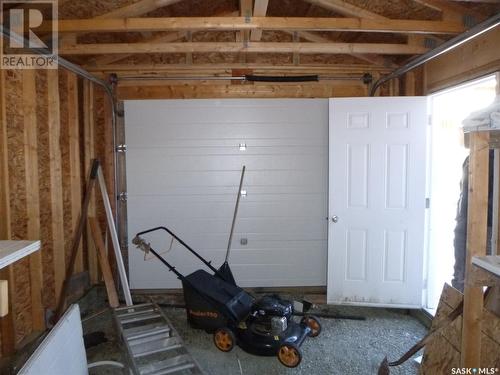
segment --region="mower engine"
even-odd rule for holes
[[[276,295],[267,295],[256,301],[252,314],[253,318],[252,330],[257,334],[270,335],[268,334],[278,335],[287,329],[289,319],[291,318],[293,311],[293,306],[291,302],[283,299]]]

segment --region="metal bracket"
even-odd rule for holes
[[[122,202],[126,202],[128,199],[128,193],[126,192],[120,192],[118,195],[117,199]]]
[[[122,153],[120,152],[126,152],[127,150],[127,145],[125,144],[120,144],[116,146],[116,152]]]

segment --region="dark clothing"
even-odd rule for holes
[[[461,183],[461,192],[457,205],[456,226],[454,232],[454,251],[455,255],[454,276],[452,282],[453,287],[459,290],[463,291],[465,275],[466,249],[467,233],[468,197],[468,193],[469,189],[468,185],[469,171],[469,159],[468,155],[463,164],[463,173]],[[491,253],[491,241],[490,243],[492,221],[493,193],[494,157],[494,150],[489,150],[489,157],[488,201],[488,219],[487,217],[488,229],[487,254]]]

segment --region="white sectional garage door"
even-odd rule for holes
[[[127,147],[128,221],[129,241],[137,232],[156,226],[165,225],[218,268],[224,259],[242,165],[247,167],[243,188],[247,195],[242,197],[234,234],[230,264],[237,281],[241,286],[313,286],[326,284],[327,252],[328,133],[328,101],[312,99],[271,100],[267,99],[237,100],[149,100],[125,102],[125,119]],[[129,242],[130,282],[133,289],[162,288],[179,288],[181,283],[159,261],[147,258]],[[155,250],[167,251],[163,256],[185,275],[203,265],[176,242],[170,249],[170,238],[162,234],[147,237]]]

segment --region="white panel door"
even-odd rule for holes
[[[326,285],[327,242],[328,150],[328,99],[226,99],[222,100],[141,100],[125,102],[125,121],[127,145],[128,226],[129,241],[140,231],[160,225],[166,226],[217,267],[223,264],[242,166],[246,165],[243,189],[247,194],[241,198],[229,262],[238,283],[243,286],[305,286]],[[143,254],[129,243],[130,283],[134,289],[179,288],[181,283],[156,259],[144,260]],[[172,250],[162,255],[185,275],[204,265],[176,243]],[[146,236],[156,250],[169,249],[170,239],[163,233]]]
[[[424,248],[427,102],[425,97],[376,97],[364,98],[330,99],[329,119],[329,212],[328,263],[328,303],[404,307],[420,307],[422,302]]]

